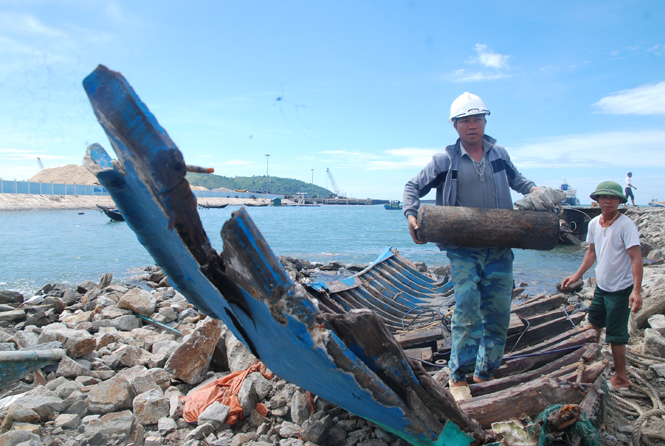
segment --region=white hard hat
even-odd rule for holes
[[[465,92],[453,101],[451,107],[451,111],[449,121],[452,122],[456,119],[463,117],[481,114],[489,116],[490,112],[481,98],[471,93]]]

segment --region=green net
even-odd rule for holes
[[[552,431],[548,423],[547,419],[550,414],[562,407],[561,403],[556,405],[550,406],[540,413],[531,426],[528,431],[532,438],[537,438],[539,446],[554,446],[570,444],[570,440],[577,435],[581,440],[580,445],[585,446],[598,446],[599,442],[599,434],[597,430],[582,412],[578,418],[577,421],[573,424],[560,431]]]

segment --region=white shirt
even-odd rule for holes
[[[616,292],[627,288],[633,284],[632,263],[627,251],[631,247],[640,245],[639,234],[637,227],[631,219],[621,214],[611,226],[605,229],[605,235],[599,221],[601,216],[596,216],[588,225],[587,242],[594,245],[597,260],[595,272],[598,286],[606,292]]]
[[[632,187],[631,178],[633,177],[626,177],[625,183],[625,187]]]

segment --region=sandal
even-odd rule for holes
[[[468,385],[460,386],[453,386],[453,382],[449,380],[449,391],[452,395],[456,402],[465,401],[463,400],[471,399],[472,397],[469,386]]]

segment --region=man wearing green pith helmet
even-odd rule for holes
[[[638,229],[632,220],[619,212],[619,205],[627,202],[620,185],[612,181],[606,181],[599,184],[590,197],[598,203],[602,213],[588,224],[587,241],[589,245],[581,266],[576,273],[565,278],[561,284],[564,289],[581,278],[586,271],[597,261],[596,272],[597,285],[588,315],[589,321],[598,333],[597,341],[599,341],[602,329],[606,327],[606,340],[611,346],[615,369],[615,375],[610,381],[610,388],[618,390],[627,390],[630,386],[626,371],[626,345],[629,339],[628,324],[631,309],[634,314],[641,308],[642,259]]]

